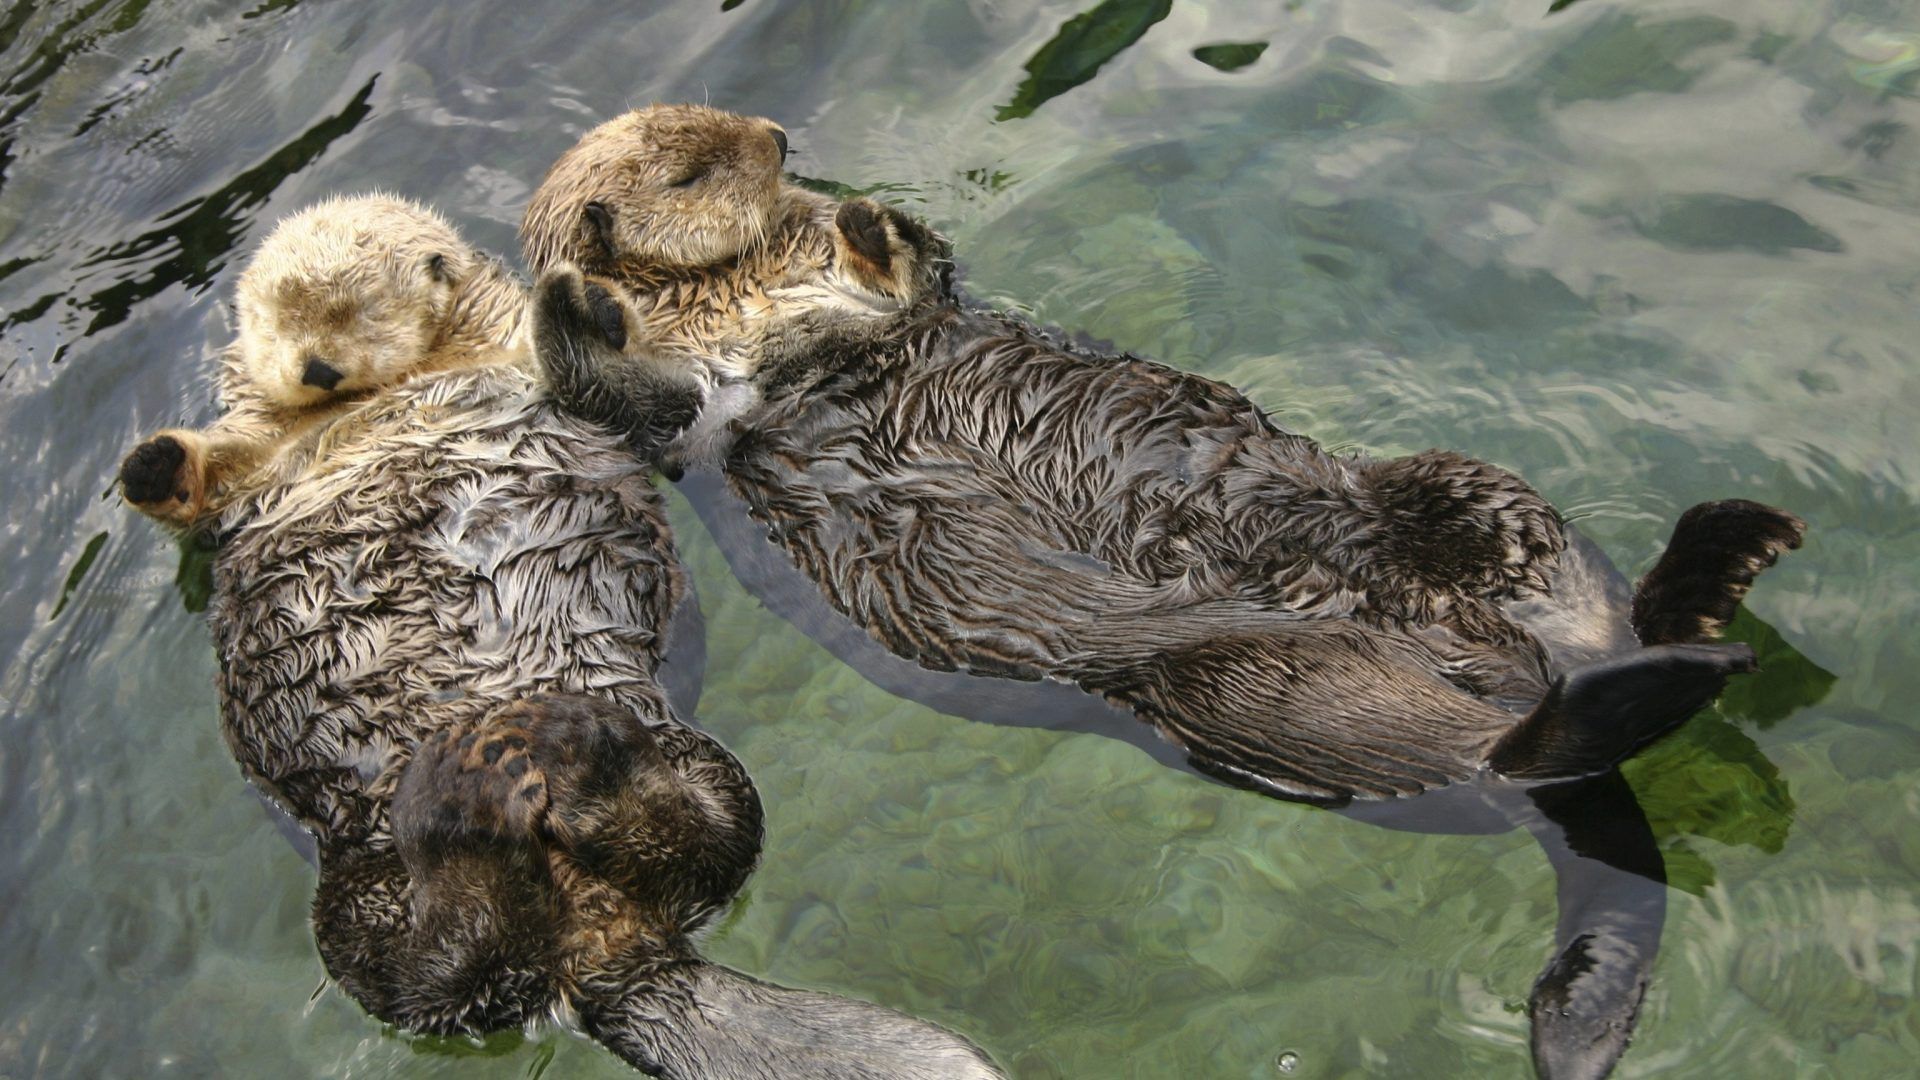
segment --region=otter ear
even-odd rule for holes
[[[425,259],[425,265],[429,275],[437,281],[451,285],[455,283],[453,270],[449,263],[446,255],[442,253],[434,253]]]

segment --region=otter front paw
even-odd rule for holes
[[[438,733],[421,746],[406,769],[393,801],[392,828],[403,857],[431,859],[435,854],[466,848],[530,842],[536,837],[549,807],[548,780],[531,756],[532,735],[523,727],[497,720]]]
[[[183,475],[188,462],[188,454],[185,446],[173,436],[163,434],[151,438],[137,446],[123,459],[118,474],[125,497],[131,502],[143,506],[163,504],[173,500],[185,503],[192,499],[190,478]]]
[[[904,300],[911,289],[916,270],[926,261],[935,242],[932,234],[912,217],[863,196],[843,203],[835,214],[835,225],[840,241],[840,266],[866,287]]]

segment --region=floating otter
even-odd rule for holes
[[[929,669],[1071,684],[1131,711],[1181,748],[1200,771],[1274,796],[1330,804],[1596,775],[1686,719],[1754,661],[1748,647],[1713,642],[1757,574],[1802,537],[1793,515],[1743,500],[1704,504],[1684,514],[1661,560],[1635,590],[1522,479],[1446,450],[1387,460],[1335,455],[1277,426],[1231,387],[1146,361],[1085,350],[1004,314],[970,308],[952,286],[945,242],[912,218],[864,199],[838,203],[788,184],[766,195],[777,143],[771,124],[675,105],[640,111],[603,125],[558,161],[530,203],[522,240],[540,279],[535,304],[555,313],[534,351],[567,406],[621,430],[669,471],[715,465],[755,522],[834,609],[894,654]],[[1630,918],[1583,904],[1533,995],[1536,1064],[1551,1076],[1604,1076],[1627,1044],[1665,903],[1623,885]],[[695,221],[703,183],[721,192],[705,213],[748,216],[691,256],[623,223],[654,221],[663,202]],[[1658,854],[1627,792],[1629,855],[1609,862],[1629,875],[1658,876]],[[1567,799],[1523,790],[1494,798],[1505,821],[1549,819]],[[662,403],[691,423],[662,431]],[[733,544],[736,569],[761,561]],[[800,607],[788,592],[769,606]]]
[[[671,617],[689,595],[657,497],[642,466],[618,439],[556,409],[520,352],[506,346],[452,371],[422,372],[397,356],[328,355],[327,362],[356,380],[357,399],[300,419],[302,437],[278,440],[267,478],[231,494],[221,515],[210,619],[220,659],[223,732],[245,775],[304,824],[318,842],[315,936],[329,973],[374,1016],[420,1032],[472,1035],[563,1014],[647,1074],[682,1078],[869,1077],[984,1078],[1000,1075],[970,1043],[937,1027],[864,1002],[773,986],[701,960],[689,937],[729,903],[754,866],[762,835],[761,803],[740,764],[714,740],[678,721],[657,680]],[[334,228],[368,211],[366,259],[412,259],[381,247],[392,204],[337,202],[279,228]],[[228,401],[273,397],[275,364],[227,363]],[[253,317],[298,321],[269,303]],[[312,293],[287,291],[276,302],[300,304]],[[387,303],[376,287],[360,298]]]

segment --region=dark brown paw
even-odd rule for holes
[[[1632,605],[1633,624],[1644,644],[1708,641],[1718,636],[1759,573],[1773,565],[1782,552],[1800,547],[1806,523],[1791,513],[1742,498],[1697,504],[1682,515],[1659,562],[1638,585]]]
[[[510,723],[492,721],[440,732],[419,747],[402,778],[393,803],[393,828],[404,851],[410,846],[531,839],[538,831],[550,804],[546,776],[532,758],[530,732]]]
[[[171,435],[159,435],[138,445],[124,458],[120,466],[119,477],[125,497],[132,503],[146,505],[163,503],[171,500],[188,501],[192,495],[181,474],[187,459],[186,448]]]
[[[549,272],[539,281],[535,325],[536,340],[546,342],[546,348],[578,350],[582,346],[604,345],[617,353],[624,352],[628,341],[626,306],[611,288],[571,267],[562,267]]]
[[[624,306],[607,288],[597,282],[588,280],[584,284],[584,299],[588,323],[595,328],[609,347],[616,351],[624,351],[627,343]]]
[[[853,251],[872,262],[882,273],[888,268],[891,257],[891,238],[888,227],[891,212],[879,203],[862,197],[843,203],[836,215],[835,224]]]

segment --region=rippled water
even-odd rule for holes
[[[976,293],[1244,387],[1286,424],[1335,445],[1394,453],[1447,445],[1518,468],[1633,572],[1647,566],[1680,508],[1706,497],[1744,496],[1793,508],[1813,524],[1809,544],[1764,577],[1739,628],[1770,666],[1628,770],[1666,851],[1673,888],[1664,944],[1624,1076],[1877,1076],[1909,1073],[1920,1044],[1920,649],[1920,439],[1920,6],[1879,0],[1292,0],[1232,4],[1141,0],[732,0],[543,11],[533,4],[87,2],[13,6],[0,19],[0,654],[1,1075],[627,1075],[599,1048],[552,1032],[472,1043],[402,1037],[327,988],[305,918],[313,873],[260,812],[220,742],[194,563],[108,494],[117,459],[139,432],[212,415],[205,352],[229,334],[225,308],[239,266],[268,221],[324,194],[382,186],[439,204],[481,245],[506,253],[529,186],[582,130],[634,103],[693,99],[778,118],[793,135],[798,173],[902,201],[953,235]],[[771,814],[765,864],[708,951],[764,977],[877,999],[967,1031],[1020,1077],[1526,1076],[1524,1000],[1553,934],[1553,872],[1525,833],[1445,837],[1393,831],[1211,785],[1113,740],[957,721],[878,692],[741,593],[684,502],[675,517],[709,617],[709,680],[700,715],[753,769]]]

